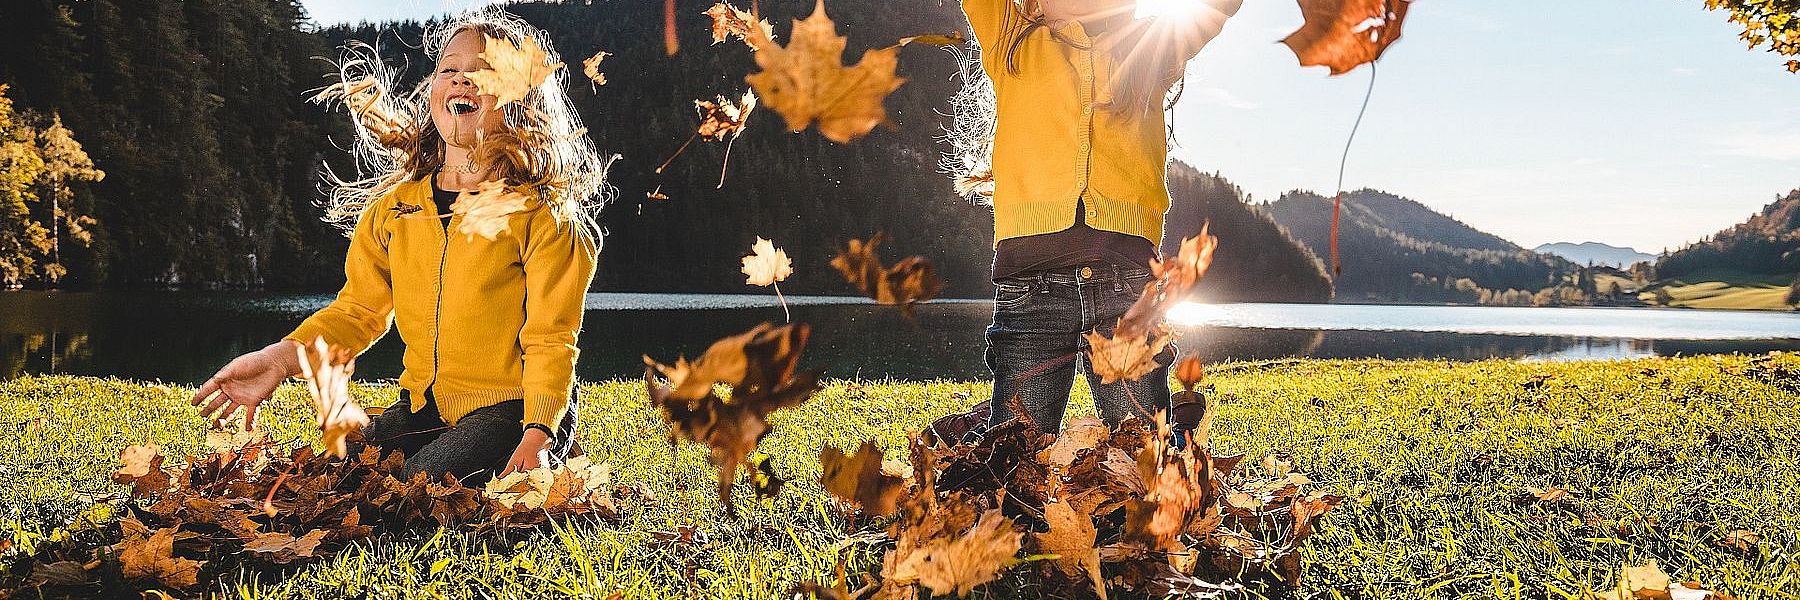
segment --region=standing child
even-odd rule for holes
[[[1148,421],[1169,402],[1168,366],[1176,356],[1172,345],[1155,358],[1161,367],[1141,378],[1102,385],[1089,364],[1083,332],[1097,330],[1106,335],[1152,279],[1149,263],[1156,255],[1170,198],[1164,182],[1168,132],[1165,117],[1169,93],[1184,75],[1185,65],[1220,29],[1242,0],[964,0],[963,6],[981,49],[981,63],[994,91],[994,126],[990,159],[996,236],[993,279],[997,287],[993,322],[987,331],[987,362],[995,377],[987,429],[1014,418],[1008,402],[1016,397],[1032,420],[1049,433],[1059,431],[1078,363],[1087,378],[1102,419],[1114,426],[1133,414]]]
[[[334,301],[305,320],[283,340],[231,361],[201,387],[191,401],[221,421],[242,408],[253,426],[257,408],[284,379],[300,374],[297,347],[322,337],[330,346],[362,353],[383,336],[392,322],[405,344],[399,403],[374,418],[363,434],[367,443],[405,453],[405,476],[451,474],[473,485],[497,474],[559,462],[571,450],[577,416],[573,384],[584,298],[601,243],[591,216],[603,196],[605,165],[586,136],[565,93],[562,69],[504,106],[477,88],[469,74],[493,69],[481,55],[500,44],[549,46],[545,34],[497,8],[464,15],[426,33],[425,46],[436,62],[432,74],[405,97],[385,93],[392,75],[370,56],[345,62],[345,84],[334,87],[361,124],[357,152],[364,179],[336,184],[327,218],[351,228],[345,284]],[[460,192],[514,192],[524,201],[485,228],[473,227],[483,218],[456,204]]]

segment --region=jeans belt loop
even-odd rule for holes
[[[1037,281],[1035,285],[1036,293],[1042,294],[1046,294],[1050,291],[1050,286],[1046,272],[1040,270],[1037,275]]]
[[[1114,292],[1124,292],[1124,279],[1119,266],[1115,264],[1112,267],[1113,282]]]

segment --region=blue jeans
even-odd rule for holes
[[[455,476],[465,485],[476,486],[484,483],[503,469],[523,437],[524,400],[509,400],[475,410],[465,415],[453,427],[444,423],[434,402],[429,399],[419,412],[410,412],[409,392],[402,389],[399,401],[373,418],[363,431],[365,443],[382,448],[384,459],[389,452],[400,451],[405,457],[404,478],[409,479],[418,473],[426,473],[434,481],[440,481],[446,472]],[[567,457],[573,447],[580,403],[580,393],[576,390],[553,438],[549,454],[553,464]]]
[[[995,378],[988,428],[992,428],[1014,417],[1008,402],[1016,395],[1029,417],[1047,432],[1059,432],[1078,364],[1088,382],[1102,420],[1113,427],[1132,414],[1150,423],[1169,402],[1168,366],[1174,362],[1176,353],[1173,343],[1155,358],[1160,368],[1137,380],[1102,385],[1090,366],[1083,334],[1094,329],[1109,336],[1119,318],[1135,302],[1153,276],[1147,267],[1116,265],[1036,271],[998,279],[993,323],[987,330],[986,360]]]

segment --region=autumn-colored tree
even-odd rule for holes
[[[1784,303],[1791,306],[1796,305],[1800,305],[1800,277],[1796,277],[1791,283],[1784,298]]]
[[[15,115],[11,99],[6,96],[7,86],[0,85],[0,285],[9,288],[20,286],[25,280],[38,274],[41,268],[38,257],[49,250],[50,232],[32,218],[32,205],[38,201],[33,188],[44,168],[44,162],[37,148],[35,132]]]
[[[84,246],[91,245],[93,238],[91,229],[96,223],[95,219],[78,211],[76,204],[76,185],[85,182],[96,182],[105,178],[105,173],[97,168],[74,137],[74,133],[63,125],[60,115],[53,115],[51,123],[37,134],[37,147],[44,166],[36,181],[37,195],[40,205],[47,204],[39,221],[50,223],[50,241],[49,262],[44,264],[43,277],[51,283],[59,281],[67,272],[61,256],[61,241],[65,237]]]
[[[60,259],[60,240],[65,235],[84,246],[92,241],[88,230],[95,220],[73,210],[75,184],[99,180],[105,176],[93,164],[58,116],[53,116],[50,124],[42,129],[34,128],[24,116],[14,111],[11,99],[6,96],[7,86],[0,85],[0,285],[13,288],[36,280],[55,284],[67,271]]]
[[[1705,5],[1708,10],[1726,10],[1730,12],[1729,21],[1744,27],[1739,36],[1751,50],[1767,44],[1767,50],[1782,56],[1800,57],[1800,0],[1706,0]],[[1786,61],[1786,67],[1791,72],[1800,73],[1800,59]]]

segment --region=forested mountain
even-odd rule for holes
[[[1661,257],[1656,264],[1656,277],[1675,278],[1702,271],[1732,271],[1751,274],[1800,274],[1800,189],[1796,189],[1770,203],[1746,221]]]
[[[1288,236],[1284,230],[1257,207],[1247,204],[1241,189],[1216,173],[1203,173],[1184,163],[1171,162],[1167,178],[1172,204],[1166,219],[1163,255],[1173,257],[1182,238],[1194,236],[1204,223],[1210,222],[1212,232],[1219,240],[1212,266],[1196,289],[1196,297],[1213,302],[1261,301],[1270,302],[1326,302],[1332,298],[1332,285],[1320,260],[1308,249]]]
[[[305,30],[305,11],[293,0],[8,0],[0,5],[0,78],[23,115],[59,116],[106,177],[74,194],[75,211],[97,218],[91,250],[65,244],[66,286],[118,285],[319,288],[341,279],[342,237],[316,221],[316,166],[332,153],[329,134],[343,140],[348,131],[342,119],[302,104],[303,91],[320,84],[327,65],[312,58],[328,53],[322,38]]]
[[[1525,297],[1527,304],[1535,293],[1564,284],[1583,285],[1575,265],[1558,257],[1534,253],[1436,212],[1414,201],[1381,191],[1366,189],[1344,194],[1339,237],[1342,273],[1334,280],[1338,301],[1425,301],[1519,303],[1493,298],[1510,290]],[[1315,254],[1328,259],[1332,198],[1296,190],[1261,208]]]

